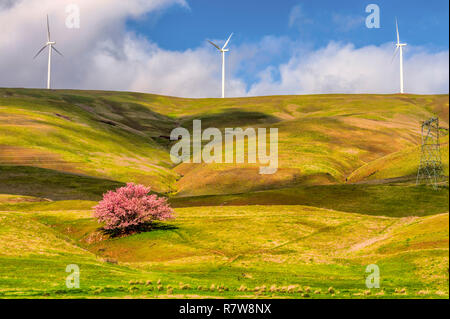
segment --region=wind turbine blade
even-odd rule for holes
[[[50,42],[50,30],[49,21],[49,17],[47,14],[47,28],[48,42]]]
[[[233,35],[233,32],[229,37],[222,49],[223,50],[226,48],[230,40]]]
[[[400,39],[399,35],[398,22],[396,18],[396,28],[397,40],[397,44],[400,44]]]
[[[52,48],[52,49],[56,51],[57,53],[63,57],[65,56],[57,50],[53,45]]]
[[[214,43],[208,40],[208,42],[218,49],[220,52],[222,49]]]
[[[399,50],[399,49],[398,45],[394,52],[393,56],[391,60],[391,64],[392,64],[395,58],[396,57]]]
[[[38,53],[35,55],[33,59],[34,59],[48,46],[46,45],[41,49],[40,49]]]

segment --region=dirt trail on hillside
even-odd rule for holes
[[[418,219],[418,217],[406,217],[394,222],[389,226],[384,229],[379,235],[354,245],[347,250],[347,253],[353,253],[353,252],[361,250],[378,242],[388,239],[393,234],[394,230],[395,230],[403,226],[409,225]]]

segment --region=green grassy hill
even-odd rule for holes
[[[273,116],[277,116],[280,121],[269,126],[279,128],[279,169],[277,174],[266,176],[259,175],[258,165],[241,164],[237,165],[180,164],[175,170],[183,176],[177,183],[178,194],[184,196],[236,193],[301,185],[317,185],[341,183],[355,170],[377,159],[416,145],[420,142],[419,126],[422,119],[430,117],[437,110],[448,110],[448,96],[423,97],[411,96],[332,95],[330,96],[316,96],[273,98],[256,98],[262,105],[258,105],[253,99],[248,100],[252,111],[254,102],[262,112],[269,107],[265,103],[279,109],[264,111]],[[442,120],[443,124],[448,126],[448,118]],[[198,176],[204,176],[199,181]]]
[[[52,297],[64,296],[66,292],[65,278],[70,274],[66,273],[66,265],[75,264],[79,266],[83,285],[82,289],[74,292],[74,296],[81,296],[89,294],[94,295],[95,285],[101,286],[122,284],[127,279],[143,278],[146,273],[121,266],[113,265],[103,262],[93,254],[79,247],[61,234],[42,224],[35,221],[25,214],[10,214],[0,213],[0,298],[4,296],[9,298]]]
[[[348,179],[351,182],[357,182],[379,180],[389,179],[401,177],[410,177],[414,179],[416,177],[421,157],[421,146],[414,146],[388,155],[368,163],[353,172]],[[449,176],[449,139],[448,135],[441,139],[441,157],[443,168],[443,173],[445,176]]]
[[[126,297],[130,298],[225,297],[254,298],[260,296],[290,298],[360,298],[364,297],[383,298],[444,298],[448,293],[448,214],[416,218],[389,218],[346,213],[304,206],[250,206],[246,207],[217,207],[176,209],[177,220],[159,225],[153,231],[122,238],[109,239],[101,233],[89,210],[57,210],[22,213],[16,212],[0,213],[0,297],[57,297]],[[381,289],[372,290],[369,296],[365,283],[365,266],[378,263],[382,274]],[[71,290],[65,287],[67,264],[77,264],[80,268],[80,289]],[[331,285],[334,291],[328,292]],[[149,280],[152,284],[144,285]]]
[[[270,190],[250,192],[237,194],[196,196],[190,197],[178,197],[169,199],[174,207],[226,206],[265,205],[302,205],[362,214],[393,217],[424,216],[444,213],[448,212],[449,192],[448,187],[440,187],[437,191],[425,185],[414,186],[400,184],[378,185],[324,185],[302,186]]]
[[[419,144],[419,122],[436,114],[441,115],[441,123],[448,128],[448,95],[425,96],[409,95],[341,95],[285,96],[221,99],[184,99],[145,94],[122,92],[10,89],[0,89],[0,165],[13,165],[30,166],[122,182],[133,181],[149,185],[157,192],[176,192],[180,196],[235,193],[293,186],[343,183],[356,169],[391,154]],[[169,157],[170,131],[179,125],[191,128],[193,119],[203,119],[203,127],[275,127],[279,129],[279,170],[275,175],[258,175],[258,165],[250,164],[211,165],[201,164],[181,164],[174,168]]]
[[[159,134],[167,135],[173,125],[170,119],[140,105],[134,105],[132,101],[126,104],[115,103],[114,100],[108,100],[100,94],[91,93],[86,96],[71,94],[63,91],[49,92],[42,90],[2,90],[0,92],[0,164],[30,166],[49,169],[61,172],[67,172],[123,182],[130,181],[140,182],[153,186],[154,190],[163,192],[172,190],[172,186],[177,176],[171,170],[171,163],[166,148],[158,142]]]
[[[11,89],[0,89],[0,298],[97,298],[256,298],[448,298],[449,233],[448,220],[448,184],[436,190],[423,185],[415,186],[411,178],[417,170],[421,120],[440,115],[441,126],[448,127],[449,95],[424,96],[412,95],[343,95],[277,96],[223,99],[186,99],[126,92]],[[279,129],[279,171],[273,175],[258,175],[259,164],[172,164],[169,154],[171,143],[168,138],[172,129],[181,126],[192,129],[192,119],[202,119],[203,128],[274,127]],[[176,220],[157,224],[153,230],[126,237],[109,238],[92,217],[92,208],[106,191],[131,181],[151,186],[153,191],[167,195],[176,213]],[[376,263],[381,268],[382,288],[369,291],[365,285],[365,266]],[[81,288],[72,290],[65,288],[67,264],[78,264],[81,269]],[[445,172],[448,176],[448,136],[442,146]]]

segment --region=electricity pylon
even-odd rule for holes
[[[416,182],[417,185],[424,182],[433,186],[434,190],[438,188],[438,183],[442,177],[443,173],[440,150],[440,144],[439,137],[440,133],[439,120],[436,116],[422,123],[421,130],[422,136],[421,157]]]

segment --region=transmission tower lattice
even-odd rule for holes
[[[432,185],[434,189],[437,189],[438,183],[443,178],[443,173],[440,150],[440,144],[439,137],[440,133],[439,120],[436,116],[422,123],[421,130],[422,135],[421,158],[416,180],[416,184],[424,183]]]

